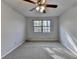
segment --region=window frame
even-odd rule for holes
[[[51,31],[52,25],[51,27],[52,23],[51,22],[53,21],[50,20],[32,20],[33,25],[32,23],[33,27],[33,32],[36,33],[50,33]],[[40,26],[34,26],[34,21],[41,21],[42,25]],[[50,26],[46,25],[48,26],[43,26],[43,21],[50,21]],[[40,32],[36,32],[34,31],[34,27],[41,27],[41,31]],[[46,31],[48,32],[45,32],[43,31],[43,27],[50,27],[50,32]],[[47,28],[47,30],[48,30],[48,29]]]

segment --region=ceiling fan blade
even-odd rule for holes
[[[35,7],[30,10],[31,11],[32,11],[36,9],[36,7]]]
[[[46,3],[46,7],[55,8],[59,7],[57,5],[47,4]]]
[[[30,3],[35,4],[35,2],[30,0],[23,0]]]

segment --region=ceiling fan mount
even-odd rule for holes
[[[36,5],[37,6],[29,11],[31,11],[35,10],[41,12],[42,13],[46,13],[46,9],[47,7],[50,8],[57,8],[58,6],[54,4],[45,4],[47,3],[46,0],[38,0],[35,2],[31,0],[25,0],[23,1],[28,2]]]

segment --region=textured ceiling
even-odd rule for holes
[[[47,3],[52,4],[57,4],[58,6],[58,8],[47,8],[47,13],[44,13],[46,14],[36,12],[35,10],[31,12],[32,11],[28,11],[34,7],[36,6],[32,4],[24,1],[22,0],[2,0],[4,1],[8,4],[13,8],[17,10],[25,16],[31,16],[36,17],[34,16],[38,17],[36,16],[42,16],[40,17],[44,16],[42,17],[47,16],[58,16],[63,13],[66,9],[70,8],[73,4],[77,2],[76,0],[47,0]],[[34,0],[34,1],[35,1],[36,0]]]

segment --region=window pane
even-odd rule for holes
[[[43,27],[43,32],[50,32],[50,27]]]
[[[50,21],[49,20],[47,21],[43,21],[43,26],[50,26]]]
[[[41,32],[41,27],[34,27],[34,32]]]
[[[41,26],[41,21],[34,21],[34,26]]]
[[[49,26],[47,31],[50,32],[50,28]]]
[[[43,32],[47,32],[47,27],[43,27]]]
[[[43,26],[47,26],[47,21],[43,21]]]
[[[50,25],[50,21],[47,21],[48,25],[49,27]]]

